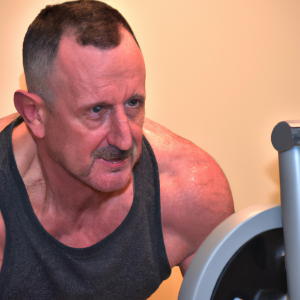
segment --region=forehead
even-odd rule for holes
[[[145,80],[145,69],[144,60],[141,52],[135,41],[129,32],[121,27],[121,43],[113,49],[103,50],[90,45],[86,46],[82,46],[77,43],[74,37],[70,36],[63,36],[60,43],[56,59],[55,58],[53,77],[56,78],[56,86],[62,81],[65,88],[67,83],[80,83],[82,86],[86,84],[90,86],[94,84],[99,85],[100,81],[104,85],[110,82],[115,82],[119,80],[124,80],[129,78],[138,77],[142,80]]]

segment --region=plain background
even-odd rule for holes
[[[136,35],[145,58],[147,71],[147,117],[165,126],[176,133],[190,140],[208,152],[218,162],[228,178],[232,190],[236,211],[252,205],[267,203],[280,203],[277,155],[270,142],[270,135],[275,125],[282,120],[300,119],[300,2],[296,0],[190,0],[184,1],[172,0],[112,0],[106,2],[118,9],[130,23]],[[22,65],[22,41],[29,24],[45,5],[59,3],[55,0],[12,0],[1,2],[0,17],[0,78],[1,86],[0,117],[16,112],[13,105],[13,94],[16,89],[26,89]],[[158,292],[152,296],[150,300],[169,300],[176,299],[182,278],[176,268],[170,279],[164,283]]]

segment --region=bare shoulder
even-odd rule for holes
[[[14,114],[9,115],[0,119],[0,132],[9,124],[19,116],[19,114],[18,113],[14,113]]]
[[[24,121],[21,124],[14,128],[12,135],[12,141],[14,154],[18,169],[23,179],[32,165],[33,162],[37,155],[36,145]],[[20,115],[17,113],[15,113],[0,119],[0,132],[9,124],[16,119]]]
[[[213,229],[233,212],[233,203],[231,193],[228,182],[222,170],[212,157],[203,150],[191,142],[177,135],[160,125],[147,119],[144,128],[146,137],[149,141],[152,147],[158,162],[161,186],[161,198],[162,216],[164,235],[167,235],[170,243],[170,256],[172,256],[172,247],[179,243],[184,246],[186,252],[179,260],[182,271],[185,272],[190,260],[188,260],[184,263],[185,259],[192,256],[207,236]]]
[[[197,196],[207,194],[211,197],[216,197],[230,194],[230,198],[228,202],[232,202],[229,186],[226,178],[223,172],[219,166],[211,156],[199,147],[191,142],[173,133],[166,128],[148,119],[146,119],[144,127],[144,134],[149,141],[152,147],[158,162],[160,176],[166,176],[170,179],[183,183],[178,185],[177,191],[178,190],[190,195],[195,193]]]
[[[183,175],[183,173],[187,173],[185,177],[188,181],[192,181],[196,171],[196,167],[200,167],[202,169],[208,170],[208,164],[212,167],[217,167],[217,165],[211,157],[203,150],[191,142],[177,135],[161,125],[148,119],[145,119],[144,130],[144,134],[149,141],[152,147],[159,165],[160,171],[161,174],[168,173],[176,173],[173,175]],[[190,173],[190,166],[194,172]],[[186,167],[183,169],[183,164]]]
[[[5,240],[5,226],[3,218],[1,212],[0,213],[0,270],[2,266],[4,252]],[[13,113],[15,114],[12,114],[0,119],[0,132],[8,125],[20,115],[17,113]]]

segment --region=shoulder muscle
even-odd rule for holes
[[[145,123],[145,134],[153,148],[155,154],[157,158],[160,173],[161,183],[161,191],[163,223],[166,232],[173,236],[177,244],[183,244],[186,252],[184,258],[191,257],[186,261],[190,262],[192,256],[207,236],[216,226],[233,213],[233,203],[230,189],[226,177],[216,162],[203,150],[191,142],[176,135],[165,128],[151,121],[147,120]],[[182,266],[183,272],[187,268],[188,264]]]

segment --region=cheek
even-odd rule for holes
[[[45,140],[48,150],[64,158],[65,161],[73,162],[74,163],[78,160],[84,160],[84,152],[86,152],[88,145],[86,141],[81,139],[83,138],[72,129],[69,125],[59,121],[55,122],[55,120],[48,125],[45,131]],[[79,163],[79,161],[76,162]]]
[[[85,129],[82,125],[74,123],[70,120],[68,121],[62,117],[58,117],[52,119],[47,125],[45,130],[47,139],[56,146],[60,148],[64,148],[77,149],[80,153],[83,149],[87,148],[96,141],[95,136],[92,135],[91,131]]]

